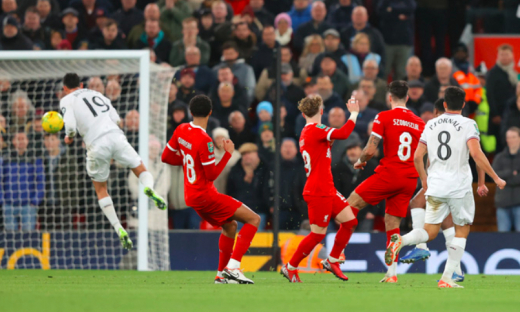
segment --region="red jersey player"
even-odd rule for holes
[[[379,113],[375,118],[371,135],[367,144],[354,168],[363,169],[367,161],[373,157],[381,139],[383,139],[384,149],[384,156],[374,174],[359,185],[347,200],[353,210],[361,209],[369,205],[377,205],[381,200],[386,200],[385,224],[387,237],[387,247],[392,235],[400,233],[399,226],[402,218],[406,217],[409,203],[416,189],[418,175],[414,163],[414,154],[425,125],[423,121],[405,106],[408,99],[408,84],[404,81],[393,81],[389,86],[391,110]],[[397,283],[396,262],[390,265],[387,273],[381,282]]]
[[[226,153],[218,164],[215,163],[214,147],[213,142],[206,132],[207,123],[212,111],[212,104],[210,99],[203,95],[197,95],[190,101],[189,108],[193,118],[193,122],[182,124],[178,126],[164,151],[162,155],[162,161],[174,166],[183,166],[184,172],[184,190],[186,204],[191,207],[205,220],[213,225],[222,227],[222,233],[219,240],[219,266],[217,276],[215,280],[215,284],[230,283],[253,284],[253,281],[245,277],[240,268],[241,259],[248,249],[260,223],[260,216],[243,204],[230,196],[218,193],[213,183],[222,171],[229,160],[234,150],[234,145],[232,141],[226,139],[223,143]],[[245,224],[240,231],[234,250],[233,249],[237,227],[237,220]]]
[[[342,225],[336,235],[335,243],[328,259],[322,261],[323,267],[342,280],[349,280],[341,271],[339,264],[339,259],[347,244],[357,223],[356,217],[343,196],[335,189],[331,171],[331,141],[347,139],[354,129],[359,109],[357,101],[351,99],[346,106],[351,113],[349,121],[339,129],[330,128],[320,123],[323,113],[323,101],[321,97],[312,95],[300,101],[298,108],[306,119],[306,124],[301,133],[299,144],[301,153],[304,160],[307,179],[303,194],[308,207],[309,220],[311,225],[311,233],[302,240],[290,261],[282,267],[281,274],[291,282],[301,282],[299,277],[297,268],[300,262],[311,253],[314,248],[325,238],[327,227],[332,218]]]

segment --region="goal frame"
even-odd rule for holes
[[[116,51],[96,50],[88,50],[85,51],[0,51],[0,61],[19,60],[85,60],[124,59],[131,59],[139,61],[139,134],[139,154],[144,165],[148,166],[149,121],[150,109],[149,105],[150,93],[150,50],[120,50]],[[138,256],[138,263],[137,267],[138,271],[148,271],[148,211],[149,205],[148,198],[144,193],[144,188],[140,183],[139,187],[138,208],[138,242],[137,246]]]

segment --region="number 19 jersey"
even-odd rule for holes
[[[336,190],[334,186],[331,168],[331,151],[330,136],[335,129],[321,124],[306,124],[301,133],[299,144],[301,153],[304,161],[307,180],[304,188],[303,195],[318,196],[332,196],[336,195]]]

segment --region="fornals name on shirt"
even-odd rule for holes
[[[431,130],[438,125],[443,124],[452,124],[456,131],[460,131],[462,128],[459,122],[451,118],[445,117],[444,118],[440,118],[430,125],[430,130]]]
[[[419,128],[418,124],[403,120],[399,119],[393,119],[394,125],[395,126],[404,126],[412,128],[416,130],[419,130]]]
[[[179,137],[178,139],[178,143],[186,147],[186,148],[191,150],[192,148],[192,144]]]

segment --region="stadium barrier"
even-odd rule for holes
[[[49,269],[118,269],[127,252],[121,249],[119,242],[112,231],[98,231],[94,232],[62,232],[0,233],[0,241],[15,242],[7,246],[0,246],[0,269],[28,268]],[[520,241],[516,233],[471,233],[467,245],[462,261],[464,271],[470,274],[487,274],[520,275]],[[219,232],[171,231],[169,235],[170,245],[170,262],[172,270],[215,270],[218,262],[218,246]],[[354,233],[346,251],[347,260],[342,266],[343,271],[356,272],[386,272],[384,261],[384,246],[387,236],[383,233]],[[271,270],[272,233],[259,233],[255,238],[248,253],[243,260],[244,271]],[[442,272],[447,256],[444,240],[440,237],[429,244],[431,255],[429,260],[411,265],[398,264],[398,273],[424,273],[433,274]],[[291,233],[280,233],[280,247],[295,234]],[[330,249],[334,241],[335,233],[327,234],[325,245]],[[136,233],[130,233],[135,237]]]

